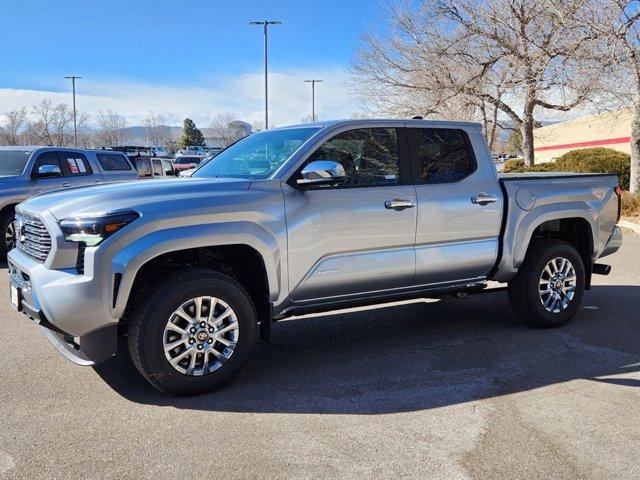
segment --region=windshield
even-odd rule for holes
[[[5,151],[0,150],[0,176],[13,176],[20,175],[23,171],[26,164],[32,152],[28,151],[9,150]]]
[[[263,179],[269,177],[274,171],[288,160],[297,148],[319,130],[318,128],[291,128],[289,129],[265,131],[249,135],[221,152],[216,156],[214,161],[209,162],[202,166],[194,173],[193,177],[225,177],[255,179]]]

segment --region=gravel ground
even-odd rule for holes
[[[47,342],[36,325],[11,310],[5,272],[0,272],[0,360],[0,477],[28,479],[219,478],[595,478],[640,478],[640,435],[640,237],[626,235],[623,249],[605,261],[614,267],[610,277],[597,277],[577,317],[566,327],[555,330],[532,330],[520,324],[509,309],[505,293],[478,295],[463,301],[452,299],[285,322],[275,325],[272,345],[262,344],[239,378],[220,392],[197,397],[176,399],[154,391],[136,373],[125,355],[119,355],[95,369],[75,366],[60,356]]]

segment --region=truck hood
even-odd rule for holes
[[[245,179],[213,178],[182,178],[167,180],[143,180],[61,190],[47,193],[31,198],[22,204],[25,208],[48,209],[56,218],[61,219],[76,216],[86,216],[111,212],[131,210],[144,214],[164,211],[168,216],[172,213],[180,215],[180,210],[187,210],[195,205],[199,207],[211,206],[221,202],[223,197],[239,194],[247,190],[251,182]]]

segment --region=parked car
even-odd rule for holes
[[[149,146],[149,151],[152,156],[155,156],[163,158],[169,158],[173,157],[162,147],[154,146],[150,147]]]
[[[195,171],[199,168],[200,168],[214,158],[218,154],[211,154],[202,158],[202,159],[199,164],[194,166],[193,168],[185,169],[181,170],[178,172],[180,177],[188,177],[192,176]]]
[[[178,151],[177,155],[193,155],[202,156],[207,154],[207,152],[204,147],[200,146],[189,146],[185,148]]]
[[[173,160],[144,155],[133,155],[129,157],[130,161],[135,165],[140,179],[160,179],[175,178],[176,175],[173,164]]]
[[[13,221],[15,205],[30,197],[50,190],[71,188],[77,186],[98,184],[106,182],[132,180],[137,178],[134,168],[122,153],[102,150],[97,151],[58,147],[0,147],[0,234],[0,256],[4,257],[14,245],[14,230]]]
[[[93,365],[115,354],[118,330],[127,332],[128,349],[137,369],[155,387],[178,395],[211,391],[232,379],[251,355],[257,338],[269,339],[272,322],[296,315],[403,299],[484,292],[489,280],[506,283],[512,308],[522,320],[535,327],[558,327],[577,313],[593,273],[607,274],[609,267],[595,262],[620,248],[620,194],[615,175],[581,174],[518,174],[498,176],[479,124],[414,120],[353,120],[267,130],[252,135],[234,144],[186,179],[106,185],[72,192],[54,192],[29,199],[15,209],[23,229],[16,247],[8,256],[12,305],[41,324],[44,334],[65,357],[82,365]],[[256,158],[256,152],[267,152],[276,162]]]
[[[205,156],[191,155],[180,155],[175,158],[174,164],[174,169],[178,175],[181,171],[186,170],[195,169],[201,162]]]

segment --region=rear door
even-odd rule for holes
[[[57,151],[65,176],[63,187],[71,187],[96,184],[102,182],[102,176],[98,170],[94,171],[94,166],[92,166],[85,154],[77,151]]]
[[[410,170],[403,128],[387,127],[347,129],[334,135],[319,146],[291,178],[285,191],[285,201],[288,241],[288,260],[291,297],[298,301],[347,298],[368,293],[383,292],[411,286],[415,271],[414,244],[416,228],[416,197]],[[303,166],[315,160],[331,160],[341,163],[347,175],[346,181],[341,185],[300,188],[295,182]],[[409,207],[393,209],[391,202],[404,202]]]
[[[453,128],[411,128],[408,133],[418,205],[416,241],[416,285],[422,285],[478,279],[487,275],[494,265],[498,254],[503,199],[493,164],[486,156],[490,154],[480,133]]]

